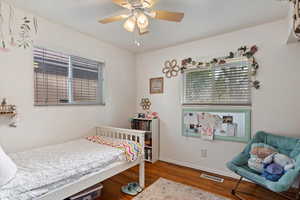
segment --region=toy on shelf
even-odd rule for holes
[[[156,112],[151,112],[153,113],[147,112],[145,118],[148,119],[154,119],[158,118],[158,113]]]

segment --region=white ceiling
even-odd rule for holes
[[[149,34],[141,36],[142,46],[138,48],[134,43],[134,34],[125,31],[122,26],[122,22],[117,22],[105,25],[100,24],[96,21],[124,9],[110,2],[112,0],[15,0],[17,6],[33,12],[43,17],[69,26],[77,30],[91,35],[102,41],[108,42],[122,48],[125,48],[134,52],[141,52],[160,48],[224,33],[284,18],[287,14],[287,3],[279,2],[275,0],[178,0],[160,0],[155,8],[160,9],[185,12],[185,18],[180,24],[176,23],[164,21],[152,20]]]

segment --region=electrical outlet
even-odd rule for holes
[[[206,158],[207,156],[207,149],[201,149],[201,156],[202,158]]]

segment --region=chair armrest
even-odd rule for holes
[[[236,165],[239,166],[241,166],[247,164],[250,157],[248,153],[243,152],[239,154],[235,157],[234,158],[231,162]]]

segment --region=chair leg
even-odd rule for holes
[[[236,185],[234,189],[232,189],[231,194],[239,199],[240,200],[244,200],[237,194],[237,190],[239,186],[243,179],[243,177],[240,177],[240,178]]]
[[[238,193],[247,194],[245,195],[253,196],[255,195],[252,195],[252,194],[240,191],[238,191],[238,188],[243,179],[243,177],[241,177],[237,183],[234,189],[232,189],[231,194],[240,200],[245,200],[236,193]],[[299,182],[299,187],[297,192],[296,197],[295,199],[287,196],[282,193],[276,193],[280,196],[286,199],[291,200],[300,200],[300,184]],[[267,190],[269,189],[265,188],[263,188]]]
[[[296,200],[300,200],[300,180],[298,186],[298,187],[296,195]]]

